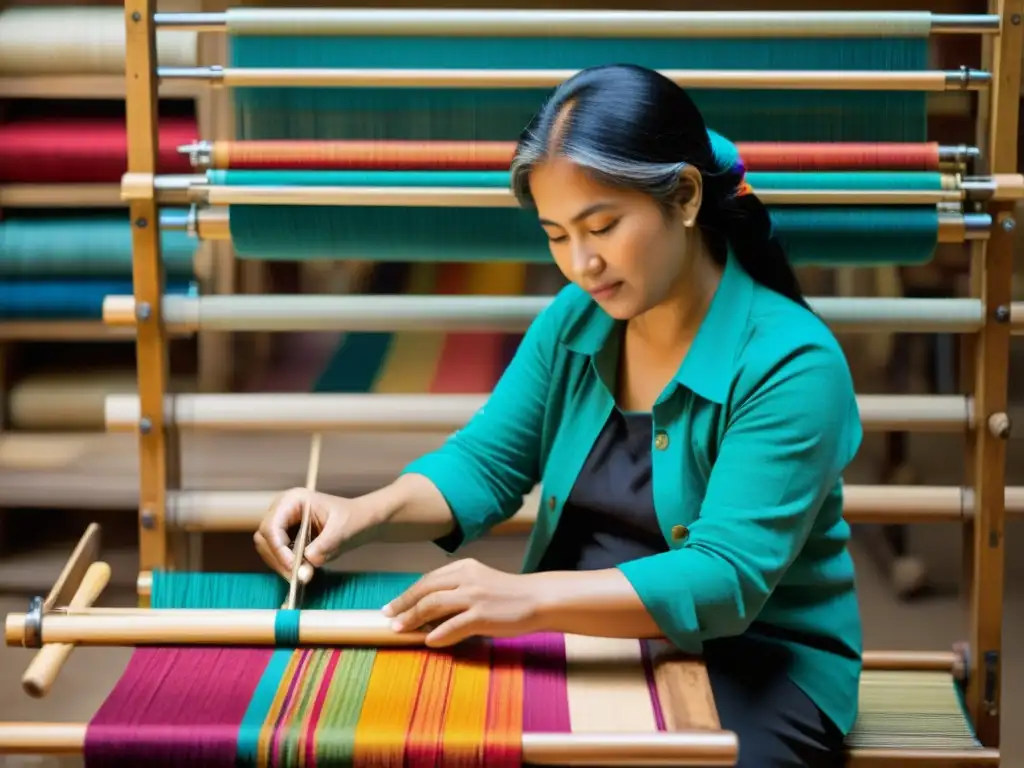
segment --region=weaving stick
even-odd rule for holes
[[[22,686],[26,693],[36,698],[41,698],[48,694],[63,665],[69,657],[75,646],[71,643],[57,643],[46,645],[36,653],[22,677]],[[66,607],[73,609],[86,609],[92,606],[109,583],[111,576],[111,567],[105,562],[94,562],[89,565],[78,588]]]
[[[291,575],[289,582],[289,594],[284,608],[291,610],[296,609],[299,595],[300,573],[305,551],[310,535],[310,527],[312,498],[315,491],[316,482],[320,460],[320,452],[322,439],[320,433],[314,433],[312,437],[306,484],[307,495],[304,502],[299,531],[294,544],[293,553],[294,557]]]

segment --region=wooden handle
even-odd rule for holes
[[[22,686],[26,693],[36,698],[41,698],[47,695],[52,687],[58,674],[74,648],[73,644],[58,643],[46,645],[37,652],[22,677]],[[93,562],[87,570],[78,589],[68,604],[68,608],[88,608],[94,604],[108,584],[111,577],[111,568],[106,562]]]

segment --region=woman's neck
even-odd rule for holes
[[[712,301],[721,279],[723,268],[714,261],[698,233],[691,246],[693,255],[688,259],[688,268],[681,271],[665,300],[631,321],[632,332],[653,348],[671,350],[689,346],[696,335]]]

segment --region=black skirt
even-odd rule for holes
[[[704,657],[722,728],[736,733],[739,744],[738,768],[842,768],[845,759],[844,737],[841,731],[791,679],[786,672],[789,662],[787,649],[775,643],[752,638],[747,636],[705,642]]]

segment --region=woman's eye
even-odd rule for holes
[[[554,243],[561,243],[567,241],[568,238],[565,234],[560,236],[549,236],[549,242]]]
[[[599,229],[591,231],[593,235],[601,235],[610,233],[617,225],[619,222],[619,220],[615,220],[607,225]]]

